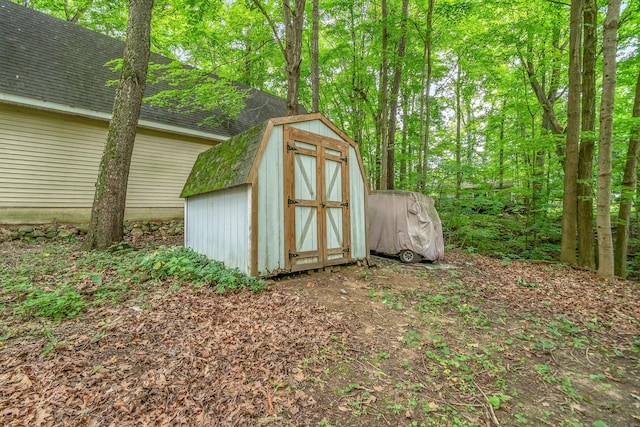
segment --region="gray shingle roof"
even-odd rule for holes
[[[118,79],[118,75],[104,66],[108,61],[122,57],[124,49],[123,42],[5,0],[0,0],[0,93],[17,96],[110,114],[112,110],[116,86],[106,86],[106,81]],[[226,120],[213,126],[199,125],[210,113],[197,112],[186,115],[163,108],[143,104],[141,119],[168,125],[226,136],[233,136],[269,119],[285,115],[285,101],[281,98],[238,84],[240,88],[249,89],[251,95],[245,100],[246,106],[235,121]],[[147,85],[146,97],[158,92],[160,85]],[[168,63],[169,59],[152,53],[151,62]]]

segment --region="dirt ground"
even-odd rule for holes
[[[369,265],[351,265],[292,275],[271,281],[268,292],[218,295],[205,288],[177,286],[170,281],[140,284],[115,304],[90,307],[78,317],[58,322],[10,317],[8,308],[18,296],[3,295],[1,325],[6,334],[0,341],[0,425],[120,426],[125,425],[246,426],[509,426],[513,425],[614,426],[640,426],[640,285],[627,281],[602,282],[591,273],[556,264],[494,259],[451,251],[443,264],[403,264],[391,259],[373,257]],[[1,268],[16,268],[9,260],[16,250],[46,251],[42,245],[0,245]],[[105,268],[101,286],[112,276]],[[95,291],[87,280],[85,292]]]

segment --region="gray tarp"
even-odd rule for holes
[[[368,218],[369,226],[368,237],[370,250],[376,252],[392,255],[397,255],[403,250],[410,250],[431,261],[436,261],[444,258],[444,242],[441,222],[431,197],[416,192],[400,191],[375,191],[368,197]]]

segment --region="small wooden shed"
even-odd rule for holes
[[[181,195],[185,200],[185,246],[212,259],[223,261],[227,266],[255,276],[267,276],[351,262],[368,258],[366,205],[368,189],[358,145],[320,113],[271,119],[199,154]]]

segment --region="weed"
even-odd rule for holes
[[[360,388],[360,385],[357,383],[350,383],[347,387],[338,390],[338,395],[342,396],[355,390]]]
[[[529,288],[535,288],[538,286],[537,282],[534,281],[528,282],[522,278],[518,278],[517,285],[522,287]]]
[[[409,346],[410,347],[416,348],[420,346],[421,335],[416,331],[412,329],[408,329],[405,333],[403,339],[402,337],[402,342]]]
[[[49,354],[55,348],[58,343],[58,339],[54,336],[52,332],[50,331],[45,327],[44,331],[43,333],[45,337],[49,339],[49,341],[43,350],[42,355],[45,356]]]
[[[53,291],[33,290],[22,304],[17,308],[24,316],[45,317],[50,318],[58,322],[64,318],[71,318],[80,314],[87,305],[81,294],[72,289],[69,284],[64,284]]]

